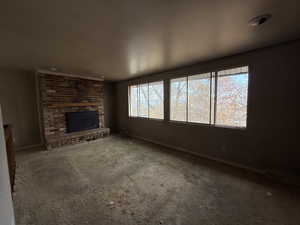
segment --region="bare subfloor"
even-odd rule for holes
[[[16,189],[14,197],[17,225],[109,225],[162,224],[177,225],[181,224],[190,225],[300,225],[300,195],[297,189],[271,183],[255,175],[213,162],[173,151],[140,141],[113,136],[92,142],[50,151],[23,152],[18,154],[18,163]]]

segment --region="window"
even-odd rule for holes
[[[149,118],[163,119],[164,117],[164,92],[163,81],[159,81],[161,82],[157,82],[149,83]]]
[[[216,125],[220,126],[241,127],[246,127],[247,115],[248,78],[248,66],[220,71],[194,75],[171,80],[170,105],[170,119],[176,121],[181,121]]]
[[[129,94],[128,98],[129,102],[129,117],[138,117],[158,119],[164,119],[164,90],[163,81],[158,82],[146,83],[142,84],[129,86]]]
[[[217,125],[239,127],[246,127],[247,115],[247,106],[248,84],[248,67],[241,67],[241,68],[219,71],[217,75],[217,87],[216,110],[216,119],[215,124]]]
[[[210,123],[211,95],[211,85],[212,73],[205,73],[207,74],[202,74],[179,78],[171,80],[171,94],[170,106],[171,120],[178,121],[182,121],[198,123]]]
[[[129,111],[129,115],[135,117],[138,115],[138,86],[136,85],[132,86],[130,86],[129,91],[129,106],[130,104]]]
[[[170,116],[171,120],[182,121],[186,121],[187,117],[187,79],[185,76],[184,78],[174,79],[171,80],[171,85],[170,94],[171,98],[170,105]]]
[[[203,74],[191,76],[188,77],[188,121],[190,122],[203,123],[209,124],[210,122],[210,96],[211,74],[209,73],[205,73],[207,74]]]
[[[143,84],[138,86],[139,93],[138,98],[139,101],[138,106],[138,116],[141,117],[146,117],[146,119],[149,115],[149,111],[148,106],[149,106],[148,102],[149,98],[148,93],[149,95],[148,88],[148,84]]]

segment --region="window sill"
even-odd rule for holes
[[[239,127],[231,126],[221,125],[217,125],[202,123],[191,122],[181,121],[169,120],[153,118],[142,117],[138,117],[128,116],[128,119],[148,120],[152,121],[163,122],[167,122],[171,124],[177,124],[187,126],[198,126],[203,127],[227,129],[236,130],[245,130],[248,128],[246,127]]]
[[[167,122],[175,124],[179,124],[191,126],[202,126],[207,127],[211,127],[214,125],[204,123],[200,123],[192,122],[180,121],[170,120]]]
[[[236,130],[245,130],[248,128],[244,127],[227,126],[225,125],[217,125],[202,123],[191,122],[181,121],[170,120],[167,122],[175,124],[180,124],[190,126],[199,126],[215,128],[220,128]]]
[[[238,130],[246,130],[247,128],[248,127],[243,127],[233,126],[219,125],[214,125],[214,127],[219,128],[229,129]]]
[[[166,120],[162,119],[154,118],[142,117],[138,117],[128,116],[129,119],[133,119],[148,120],[157,121],[162,122]]]

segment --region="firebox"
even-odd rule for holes
[[[66,116],[67,133],[76,132],[81,131],[94,129],[99,128],[99,113],[96,111],[82,111],[80,112],[68,112],[65,114]]]

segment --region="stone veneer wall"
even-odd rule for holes
[[[99,138],[109,133],[109,129],[104,127],[104,82],[70,77],[66,77],[46,74],[38,74],[39,81],[40,99],[42,119],[44,139],[47,149],[57,148],[66,145],[74,144]],[[85,111],[87,110],[98,111],[99,114],[100,128],[86,131],[70,133],[66,133],[66,125],[65,112],[72,112]],[[74,103],[76,104],[73,106],[68,106],[63,104]],[[91,103],[91,105],[80,105],[86,103]],[[92,105],[96,103],[98,105]]]

